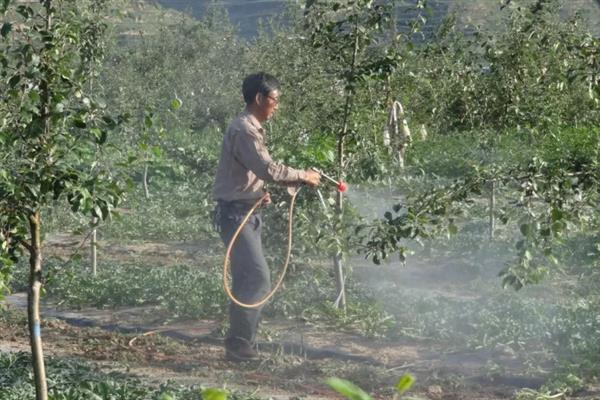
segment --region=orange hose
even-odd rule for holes
[[[223,283],[225,291],[232,302],[242,307],[249,308],[256,308],[266,303],[275,293],[279,288],[286,274],[290,259],[292,244],[292,232],[293,212],[296,196],[299,190],[297,190],[291,197],[289,209],[288,238],[288,246],[286,258],[283,268],[283,270],[275,286],[263,299],[256,303],[252,304],[244,303],[235,298],[228,283],[228,270],[230,257],[233,246],[241,231],[248,221],[253,212],[260,206],[268,195],[266,194],[258,200],[246,215],[240,224],[229,243],[225,255],[223,271]]]

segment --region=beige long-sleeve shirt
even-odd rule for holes
[[[255,201],[264,194],[264,181],[285,184],[301,183],[305,178],[305,172],[291,168],[273,161],[266,147],[265,133],[259,121],[249,111],[244,111],[234,119],[228,128],[224,136],[221,153],[213,189],[213,199],[227,201],[242,200]]]

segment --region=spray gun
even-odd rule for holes
[[[338,191],[343,193],[347,190],[347,186],[345,182],[336,180],[330,176],[326,174],[321,170],[313,167],[312,170],[318,173],[322,176],[324,177],[331,182],[335,184]]]

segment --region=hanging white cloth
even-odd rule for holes
[[[398,160],[401,166],[404,167],[404,154],[405,148],[412,140],[411,133],[404,114],[404,109],[399,101],[394,101],[390,108],[386,125],[384,129],[383,138],[384,145],[392,147],[397,153]]]

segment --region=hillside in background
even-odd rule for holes
[[[259,20],[265,20],[284,11],[288,0],[222,0],[218,1],[210,0],[153,0],[151,1],[166,8],[181,11],[200,18],[204,12],[207,5],[214,2],[222,5],[226,8],[233,23],[237,26],[242,37],[249,38],[255,34]],[[463,25],[494,25],[494,19],[498,14],[501,2],[497,0],[431,0],[427,2],[429,9],[425,14],[428,20],[425,31],[429,33],[435,30],[442,18],[449,13],[455,13]],[[562,14],[566,17],[578,12],[587,19],[589,27],[593,33],[600,36],[600,0],[568,0]],[[400,30],[406,30],[409,21],[417,15],[414,6],[417,0],[402,0],[397,3],[398,26]],[[515,7],[533,2],[531,0],[512,0],[509,7]]]

